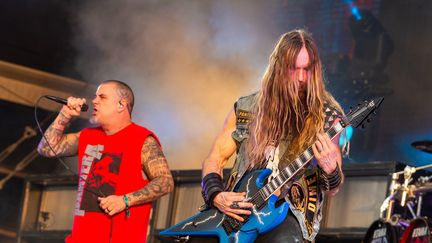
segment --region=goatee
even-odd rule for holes
[[[94,116],[90,117],[89,121],[91,123],[89,124],[95,125],[99,125],[98,121],[97,120]]]

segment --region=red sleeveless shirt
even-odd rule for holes
[[[99,206],[98,197],[105,197],[111,195],[123,195],[141,189],[149,182],[142,177],[141,152],[145,139],[149,136],[157,137],[150,131],[133,123],[113,135],[107,135],[100,127],[83,129],[80,134],[78,152],[78,168],[80,176],[74,214],[73,233],[66,238],[67,243],[106,242],[114,243],[127,242],[137,243],[145,242],[151,208],[151,203],[130,207],[130,217],[126,218],[124,211],[113,216],[104,213]]]

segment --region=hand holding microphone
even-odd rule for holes
[[[64,104],[60,112],[64,116],[69,119],[70,119],[75,116],[79,116],[82,110],[84,112],[88,110],[88,106],[86,103],[85,105],[86,99],[82,98],[70,97],[66,100],[65,99],[53,96],[44,96],[47,98],[51,100],[55,101],[59,103]]]

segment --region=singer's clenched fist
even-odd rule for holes
[[[82,98],[70,97],[67,100],[67,105],[65,105],[62,107],[61,114],[67,118],[69,119],[75,116],[79,116],[81,112],[81,107],[86,103],[86,99]]]
[[[107,197],[98,197],[99,203],[99,207],[107,214],[111,216],[118,213],[123,211],[126,207],[125,200],[124,202],[123,196],[111,195]]]

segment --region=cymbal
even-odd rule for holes
[[[432,153],[432,141],[428,140],[423,140],[425,141],[415,141],[410,145],[417,149],[423,151],[423,152]]]
[[[413,193],[416,194],[430,192],[432,191],[432,183],[429,182],[427,183],[418,184],[412,188]]]

